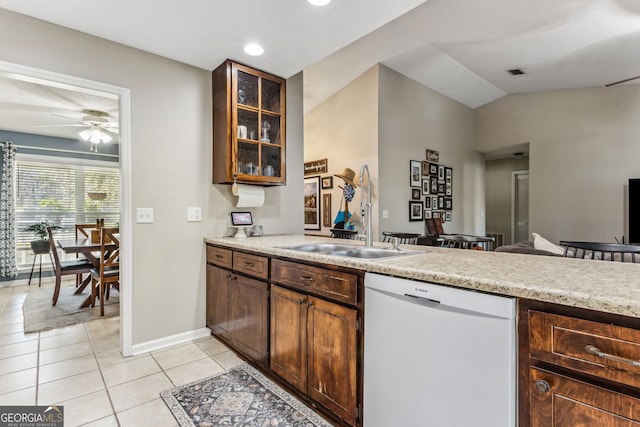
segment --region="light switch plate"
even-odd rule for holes
[[[385,209],[382,212],[383,219],[389,219],[389,211]]]
[[[187,217],[187,221],[190,222],[198,222],[202,221],[202,218],[201,207],[188,207]]]
[[[153,223],[154,221],[154,209],[152,208],[137,208],[136,215],[136,222],[139,223]]]

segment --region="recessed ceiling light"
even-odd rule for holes
[[[308,0],[309,3],[315,6],[324,6],[330,3],[332,1],[330,0]]]
[[[263,54],[264,50],[260,45],[256,44],[249,44],[244,47],[244,52],[252,56],[259,56]]]

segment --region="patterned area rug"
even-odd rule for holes
[[[94,307],[79,308],[90,293],[90,287],[86,288],[83,294],[75,295],[75,285],[62,286],[56,306],[52,306],[53,288],[37,288],[32,286],[23,304],[24,326],[25,333],[38,332],[102,318],[100,314],[100,309],[98,304]],[[119,316],[119,293],[113,288],[110,293],[110,298],[105,303],[105,317]]]
[[[170,390],[164,391],[160,394],[181,426],[215,427],[220,426],[249,427],[264,427],[268,426],[289,427],[331,427],[333,426],[248,364],[244,363],[229,371]]]

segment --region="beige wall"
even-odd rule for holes
[[[0,9],[0,59],[9,62],[131,89],[132,155],[132,207],[154,207],[156,221],[152,224],[133,224],[133,283],[129,284],[133,291],[133,318],[132,333],[134,345],[202,328],[205,324],[205,265],[203,236],[221,236],[227,233],[227,219],[233,200],[228,186],[212,186],[211,181],[211,93],[210,72],[74,31],[19,15]],[[288,186],[267,188],[265,208],[255,209],[257,222],[265,226],[265,233],[300,233],[302,229],[302,112],[301,98],[302,76],[292,78],[288,91],[289,113],[287,119],[289,146],[287,152]],[[199,223],[186,223],[187,206],[202,206],[204,220]],[[132,222],[135,218],[122,218]]]
[[[329,174],[339,173],[348,166],[358,173],[361,163],[367,163],[373,178],[373,205],[374,240],[380,240],[382,231],[391,231],[424,233],[424,222],[410,222],[408,216],[408,203],[411,198],[411,188],[409,184],[409,160],[424,160],[427,148],[440,150],[441,163],[454,168],[454,201],[453,222],[445,224],[445,231],[475,234],[484,234],[484,162],[481,155],[473,151],[473,114],[472,110],[409,79],[382,65],[376,65],[353,81],[326,101],[305,115],[305,161],[328,158]],[[342,195],[336,184],[343,182],[335,177],[332,192],[332,219],[337,212]],[[354,203],[350,204],[358,229],[362,230],[359,208],[360,190]],[[383,219],[382,210],[389,210],[389,219]]]
[[[381,219],[381,230],[424,233],[424,223],[408,221],[408,203],[411,198],[411,188],[409,184],[409,160],[425,160],[427,148],[439,151],[440,163],[453,168],[453,202],[452,221],[444,224],[445,232],[484,235],[484,161],[481,155],[473,151],[473,110],[434,91],[384,66],[379,66],[379,131],[378,154],[380,165],[379,189],[380,197],[380,219],[384,210],[389,210],[389,219]]]
[[[476,110],[476,148],[481,151],[488,151],[516,144],[530,142],[529,168],[530,172],[530,232],[536,232],[557,243],[560,240],[584,240],[612,242],[626,233],[626,187],[628,178],[640,177],[640,164],[636,160],[640,155],[640,85],[610,87],[511,95],[484,106]]]
[[[511,158],[487,161],[485,165],[485,187],[486,209],[486,229],[488,233],[504,233],[504,244],[508,244],[513,243],[511,233],[511,207],[512,175],[514,171],[524,171],[528,170],[528,157],[523,157],[519,158]]]
[[[378,116],[378,66],[367,71],[314,109],[304,115],[304,162],[328,158],[328,173],[320,176],[332,176],[349,167],[358,175],[363,162],[368,165],[372,178],[374,240],[378,240],[377,216],[378,190]],[[342,191],[337,185],[344,186],[344,181],[337,177],[333,177],[333,189],[328,191],[332,196],[332,204],[331,223],[337,214],[342,198]],[[353,215],[352,219],[358,231],[363,232],[363,227],[360,211],[361,191],[357,190],[355,198],[349,205],[349,210]],[[329,228],[323,227],[322,231],[310,231],[309,233],[329,234]]]

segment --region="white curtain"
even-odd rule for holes
[[[15,169],[15,157],[16,149],[13,143],[9,142],[0,142],[2,150],[2,161],[0,164],[2,175],[0,182],[0,277],[13,277],[17,276],[16,255],[15,213],[14,179]]]

